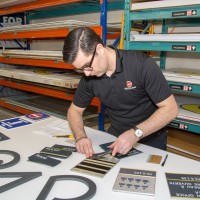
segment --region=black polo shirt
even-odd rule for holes
[[[164,100],[170,96],[172,92],[167,82],[160,69],[152,58],[141,52],[130,50],[121,50],[115,49],[116,53],[116,70],[110,78],[106,75],[99,77],[87,77],[83,76],[75,93],[73,102],[76,106],[84,108],[90,104],[93,97],[98,97],[107,108],[108,114],[111,122],[111,126],[108,131],[110,133],[116,136],[118,136],[125,131],[145,120],[154,113],[157,108],[156,104]]]

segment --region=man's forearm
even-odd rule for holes
[[[83,121],[82,114],[75,110],[73,110],[73,112],[69,109],[68,111],[67,118],[71,129],[75,137],[76,141],[80,139],[80,138],[87,137],[84,129],[84,125]]]
[[[141,129],[144,133],[144,137],[149,135],[154,132],[164,127],[165,126],[177,116],[178,110],[176,103],[172,102],[172,104],[168,106],[162,106],[157,109],[148,119],[141,123],[136,126]],[[172,100],[173,102],[173,99]]]
[[[146,120],[143,122],[137,125],[137,127],[144,131],[144,137],[149,135],[154,132],[155,132],[160,129],[167,125],[172,119],[170,113],[170,116],[166,113],[164,109],[160,108],[162,109],[159,109]]]

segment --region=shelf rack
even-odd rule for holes
[[[127,49],[139,50],[152,51],[160,51],[160,68],[165,70],[166,56],[166,51],[177,52],[188,52],[192,53],[195,52],[200,53],[200,42],[158,42],[154,41],[148,42],[139,42],[130,40],[131,36],[131,28],[133,22],[138,21],[148,20],[152,24],[156,22],[162,22],[162,34],[167,34],[169,27],[200,27],[200,4],[194,5],[187,5],[175,7],[170,7],[150,9],[146,9],[134,10],[134,3],[131,8],[131,0],[125,0],[124,15],[125,22],[124,25],[124,48]],[[200,84],[195,84],[175,82],[169,81],[170,88],[175,91],[191,93],[196,95],[200,95]],[[183,121],[179,119],[176,119],[169,125],[177,128],[197,133],[200,133],[200,124],[194,124],[189,121]]]
[[[178,118],[174,120],[168,124],[171,127],[180,129],[186,131],[190,131],[196,133],[200,133],[199,131],[200,123],[199,121],[199,123],[197,122],[195,123],[191,121],[187,120],[179,119]]]
[[[184,19],[188,19],[188,18],[193,20],[197,18],[200,18],[200,5],[192,6],[164,8],[162,9],[141,10],[136,12],[131,12],[130,9],[130,2],[129,0],[125,0],[125,19],[126,21],[124,29],[124,34],[126,38],[124,42],[124,48],[127,49],[146,50],[161,51],[166,51],[187,52],[200,52],[200,43],[198,42],[193,43],[183,42],[130,42],[129,37],[130,39],[131,22],[141,20],[149,20],[156,21],[160,20],[164,21],[163,24],[163,28],[162,32],[163,34],[167,33],[167,27],[172,26],[171,22],[169,25],[166,20],[171,19],[175,20]],[[197,47],[193,50],[189,50],[185,49],[179,50],[175,48],[173,48],[173,45],[180,46],[192,46]],[[196,15],[178,15],[178,13],[186,13],[193,10],[195,10]],[[185,25],[184,21],[178,21],[181,23],[177,24],[173,24],[173,26],[180,26],[178,27],[185,26]],[[192,26],[200,26],[200,23],[197,19],[196,24],[192,22]],[[189,26],[188,24],[187,22],[187,26]],[[177,13],[177,15],[174,14]]]
[[[98,4],[97,2],[74,0],[62,0],[58,1],[52,0],[38,0],[34,2],[24,3],[19,5],[7,7],[7,8],[0,9],[0,15],[4,15],[23,12],[40,11],[40,13],[43,9],[50,8],[60,6],[69,5],[75,3],[82,3],[87,2],[91,3]],[[23,31],[12,32],[4,33],[0,33],[0,39],[20,39],[24,38],[31,39],[37,39],[60,38],[64,38],[68,33],[72,29],[65,28],[59,28],[57,29],[39,30]],[[73,93],[66,93],[66,92],[48,88],[45,88],[29,84],[23,83],[17,83],[17,82],[5,79],[0,79],[0,86],[4,86],[22,90],[40,94],[44,94],[50,96],[68,100],[72,101],[73,97]],[[55,68],[69,69],[73,69],[73,66],[60,61],[54,60],[29,59],[6,57],[0,56],[0,63],[14,64],[27,65],[27,63],[31,63],[31,66],[39,66]],[[100,26],[96,26],[92,27],[98,34],[102,36],[103,42],[106,43],[106,39],[113,39],[120,35],[120,33],[111,33],[107,34],[107,4],[108,4],[107,0],[100,0],[100,6],[101,13],[100,22]],[[99,117],[99,130],[104,130],[104,107],[98,99],[94,98],[91,105],[98,107]],[[1,100],[0,105],[8,108],[15,109],[20,112],[26,114],[32,112],[29,110],[17,108]]]
[[[74,67],[72,65],[64,63],[65,62],[54,60],[47,60],[39,59],[23,58],[17,58],[5,57],[1,57],[0,55],[0,61],[1,63],[12,64],[26,65],[27,67],[27,63],[31,63],[31,66],[45,67],[50,68],[69,69],[74,69]]]
[[[37,0],[37,1],[26,3],[25,3],[18,5],[7,7],[6,9],[4,8],[0,9],[0,15],[3,15],[17,13],[28,11],[39,9],[50,7],[52,7],[67,4],[78,2],[80,2],[80,0],[61,0],[57,1],[53,0]],[[85,2],[87,2],[86,0]]]
[[[41,39],[58,38],[63,38],[68,34],[71,29],[69,31],[69,28],[59,28],[55,29],[41,30],[21,31],[17,31],[1,33],[0,31],[0,40],[5,39],[21,39],[25,38],[30,39]],[[112,33],[108,33],[107,35],[107,39],[113,39],[117,38],[120,34],[120,32],[116,32]],[[99,34],[102,34],[102,27],[98,26],[92,26],[94,27],[89,27]]]
[[[16,82],[11,80],[1,79],[0,80],[0,84],[1,86],[5,86],[17,89],[31,92],[45,95],[55,97],[62,99],[63,99],[71,101],[73,100],[73,92],[65,91],[55,90],[57,89],[46,88],[34,85],[22,83]],[[91,105],[99,107],[98,108],[99,113],[100,111],[100,101],[96,98],[95,97],[91,103]]]
[[[69,28],[60,28],[58,29],[39,30],[25,31],[21,31],[4,33],[0,33],[0,39],[20,39],[24,38],[31,39],[52,38],[64,38],[69,32],[70,31]],[[31,63],[31,66],[38,66],[54,68],[67,69],[74,69],[74,68],[71,64],[67,64],[62,61],[52,60],[39,59],[23,58],[18,58],[6,57],[0,56],[0,62],[3,63],[10,64],[14,64],[27,65],[27,63]],[[93,26],[89,28],[92,28],[97,34],[102,35],[102,27],[100,26]]]

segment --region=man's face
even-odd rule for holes
[[[81,49],[80,48],[76,59],[72,64],[74,65],[75,69],[78,73],[83,73],[87,76],[95,76],[99,77],[103,75],[107,72],[107,68],[104,62],[104,58],[101,54],[102,48],[104,48],[100,45],[97,45],[93,53],[93,54],[87,56],[83,53]]]

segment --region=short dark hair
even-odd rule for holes
[[[95,31],[89,28],[85,27],[80,27],[82,28],[77,28],[72,30],[66,37],[64,41],[63,52],[63,58],[64,62],[68,63],[72,63],[75,61],[79,48],[87,55],[88,55],[92,54],[96,45],[100,43],[101,44],[104,46],[104,45],[99,35],[97,35]]]

